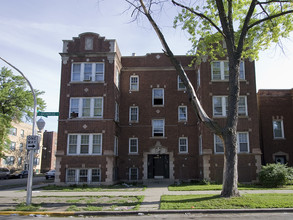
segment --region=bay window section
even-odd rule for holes
[[[70,134],[68,135],[68,139],[67,154],[70,155],[101,155],[102,153],[102,134]]]
[[[213,61],[211,64],[211,76],[212,80],[217,81],[228,81],[229,79],[229,61]],[[240,70],[239,79],[241,80],[245,80],[244,62],[245,61],[241,61],[240,64]]]
[[[70,118],[76,118],[78,117],[83,118],[81,117],[88,118],[92,118],[90,117],[97,118],[102,118],[103,116],[103,98],[101,97],[96,97],[92,98],[71,98],[70,101]]]
[[[104,63],[73,63],[72,66],[71,77],[71,81],[74,82],[88,81],[89,82],[104,82]]]

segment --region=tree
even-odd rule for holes
[[[26,80],[21,76],[13,75],[12,71],[5,67],[2,66],[0,76],[0,156],[3,157],[4,155],[5,144],[9,142],[8,137],[8,132],[11,127],[11,122],[14,121],[18,122],[24,119],[29,120],[32,118],[33,114],[34,103],[33,96],[31,92],[27,87]],[[37,97],[38,109],[42,110],[45,108],[45,104],[44,100],[39,97],[43,92],[36,90],[35,91]]]
[[[237,187],[238,179],[237,166],[238,162],[237,153],[237,138],[238,108],[240,85],[239,87],[240,61],[245,58],[257,59],[259,51],[267,49],[272,43],[278,43],[281,38],[289,37],[289,33],[293,30],[293,5],[292,0],[288,1],[284,0],[265,0],[261,1],[255,0],[220,0],[194,1],[193,5],[187,5],[187,3],[192,1],[158,0],[150,0],[146,1],[140,0],[126,0],[130,5],[134,7],[133,15],[144,14],[150,22],[162,44],[165,52],[174,66],[185,85],[193,107],[200,120],[224,141],[224,156],[223,187],[221,195],[225,197],[239,196],[239,192]],[[182,23],[182,29],[187,31],[190,35],[190,40],[192,43],[192,49],[188,52],[196,57],[196,62],[200,62],[202,58],[207,58],[211,61],[224,56],[228,56],[229,64],[229,81],[228,114],[225,126],[221,127],[205,113],[199,102],[194,89],[182,67],[173,54],[168,45],[162,32],[152,17],[152,6],[162,5],[167,2],[172,2],[175,7],[182,8],[182,12],[175,18],[175,27]],[[227,47],[222,47],[224,41]]]

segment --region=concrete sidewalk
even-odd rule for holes
[[[140,213],[144,214],[161,213],[169,213],[192,212],[200,212],[219,213],[232,211],[235,212],[249,212],[264,211],[269,212],[280,211],[293,212],[293,209],[272,209],[264,210],[266,209],[256,210],[257,209],[249,210],[193,210],[160,210],[160,199],[162,195],[178,195],[213,194],[220,194],[220,191],[168,191],[168,184],[149,183],[145,191],[113,191],[91,192],[63,192],[39,190],[37,188],[32,190],[32,203],[37,203],[37,199],[41,198],[45,204],[46,202],[46,196],[54,196],[63,197],[73,196],[77,197],[86,196],[144,196],[144,199],[138,211],[117,211],[87,212],[67,212],[66,210],[70,204],[63,204],[59,206],[53,206],[45,212],[33,212],[38,214],[61,215],[89,215],[95,213],[99,215],[119,215],[136,214]],[[32,212],[17,212],[13,211],[12,212],[2,211],[2,210],[15,207],[21,201],[26,202],[26,194],[25,187],[10,190],[0,191],[0,215],[11,214],[28,214]],[[293,193],[293,190],[242,190],[240,194],[253,193],[284,193],[289,194]]]

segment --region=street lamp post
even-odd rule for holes
[[[29,152],[29,167],[27,185],[27,192],[26,205],[30,205],[31,204],[32,196],[32,188],[33,170],[33,165],[34,153],[34,149],[30,149]],[[5,60],[1,57],[0,58],[2,60],[13,68],[20,73],[27,82],[30,88],[33,95],[34,101],[33,121],[32,129],[32,133],[33,137],[36,133],[35,128],[36,121],[37,107],[37,101],[35,93],[33,88],[30,82],[21,71],[11,64]]]

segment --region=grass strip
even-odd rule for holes
[[[218,190],[222,190],[222,185],[220,184],[207,184],[203,185],[197,184],[193,184],[185,183],[187,184],[176,185],[172,185],[168,187],[169,191],[207,191]],[[293,190],[293,185],[287,185],[283,187],[273,188],[269,188],[263,187],[259,185],[249,184],[239,184],[238,189],[241,190]]]
[[[162,195],[161,200],[160,209],[166,210],[183,209],[246,209],[269,208],[293,208],[293,194],[281,194],[273,193],[267,194],[245,194],[240,197],[228,198],[224,198],[219,195],[210,194],[200,195]]]

